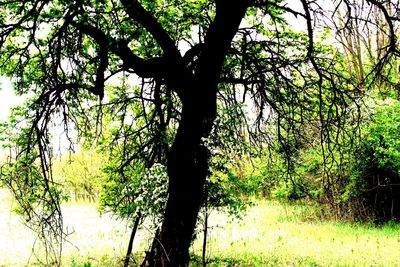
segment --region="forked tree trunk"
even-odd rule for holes
[[[162,227],[159,235],[155,237],[150,255],[149,266],[164,267],[179,267],[188,266],[189,260],[189,248],[193,239],[197,219],[204,192],[204,186],[208,172],[209,151],[203,144],[203,138],[209,137],[216,115],[218,82],[225,56],[230,46],[232,40],[246,11],[249,2],[245,0],[217,0],[216,5],[216,15],[208,31],[192,82],[187,83],[187,88],[183,88],[181,121],[174,142],[169,152],[168,159],[169,194]]]

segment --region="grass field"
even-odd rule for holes
[[[396,256],[400,249],[400,225],[389,225],[379,228],[371,226],[326,222],[308,222],[304,220],[304,213],[300,210],[304,207],[288,206],[275,202],[262,202],[250,209],[244,221],[237,223],[227,224],[222,228],[214,229],[209,242],[210,252],[215,258],[226,259],[220,266],[225,266],[231,263],[240,266],[400,266],[400,258]]]
[[[305,210],[310,209],[303,206],[287,205],[270,201],[258,201],[256,206],[251,207],[243,220],[231,222],[225,215],[216,212],[211,214],[210,221],[211,226],[207,250],[209,266],[400,266],[400,259],[398,255],[400,248],[400,226],[393,224],[378,228],[368,225],[362,225],[328,222],[316,222],[312,220],[306,220]],[[73,231],[69,240],[71,244],[64,245],[64,266],[119,266],[125,251],[130,232],[126,222],[114,220],[106,215],[100,216],[94,207],[88,204],[82,205],[75,204],[64,207],[64,215],[65,223],[69,230]],[[21,224],[20,219],[11,212],[12,202],[6,195],[1,194],[0,205],[0,266],[31,266],[35,262],[32,253],[32,245],[35,239],[33,234]],[[134,249],[140,255],[147,246],[152,233],[148,230],[142,229],[135,240]],[[201,240],[197,240],[191,250],[194,258],[192,265],[199,266],[201,251]]]

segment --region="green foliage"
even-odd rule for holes
[[[207,178],[204,190],[206,196],[201,208],[208,209],[213,209],[227,212],[230,215],[237,218],[241,218],[245,211],[247,203],[244,198],[248,190],[246,183],[245,177],[241,177],[240,172],[241,165],[240,162],[246,154],[250,153],[251,149],[246,141],[246,138],[242,132],[238,131],[238,127],[244,127],[244,123],[243,106],[238,104],[227,107],[221,103],[214,126],[209,138],[203,140],[203,144],[208,148],[211,153],[209,161],[209,174]]]
[[[388,99],[384,101],[379,101],[379,103],[374,110],[374,114],[371,119],[371,121],[366,127],[365,134],[363,138],[358,159],[357,160],[357,166],[362,167],[359,169],[378,168],[383,169],[391,172],[397,175],[400,175],[400,102],[393,99]]]
[[[381,223],[391,220],[400,220],[400,211],[394,203],[398,203],[400,201],[398,185],[400,181],[400,128],[399,124],[400,118],[400,101],[392,99],[389,99],[381,101],[377,101],[370,119],[364,126],[364,133],[358,149],[354,153],[354,159],[350,171],[351,171],[350,180],[347,185],[346,192],[343,197],[346,200],[357,198],[362,200],[366,207],[366,213],[374,218],[375,222]]]
[[[92,150],[82,148],[79,152],[63,155],[59,161],[55,159],[54,168],[54,175],[57,182],[63,185],[63,188],[67,191],[70,196],[74,195],[75,201],[80,198],[87,199],[91,201],[95,201],[101,190],[104,179],[104,175],[102,172],[106,158],[105,156]]]
[[[61,250],[61,243],[65,235],[62,225],[62,217],[60,203],[67,201],[67,196],[61,186],[53,179],[52,166],[52,152],[43,147],[49,140],[49,132],[38,127],[30,128],[27,124],[31,123],[33,119],[28,106],[32,104],[29,99],[25,105],[14,109],[8,121],[0,124],[0,140],[5,148],[10,152],[9,156],[4,163],[2,162],[0,167],[1,171],[0,182],[10,190],[17,202],[15,210],[18,214],[22,216],[26,225],[37,233],[39,239],[38,246],[43,245],[47,247],[46,259],[54,263],[58,263]]]
[[[163,164],[157,162],[148,169],[149,160],[152,156],[146,153],[147,148],[141,149],[146,139],[150,139],[157,129],[150,127],[137,134],[135,130],[146,123],[144,118],[136,119],[135,124],[112,127],[108,127],[101,142],[104,153],[110,153],[104,169],[105,179],[100,197],[101,211],[109,211],[121,218],[129,218],[133,220],[139,216],[143,218],[151,218],[157,227],[160,224],[167,199],[168,180],[166,168]],[[205,191],[207,198],[203,203],[208,208],[225,210],[233,216],[240,217],[243,213],[246,205],[242,197],[246,190],[245,180],[238,177],[235,173],[235,167],[241,154],[245,153],[248,149],[243,137],[237,134],[236,129],[237,125],[242,123],[241,109],[240,105],[230,109],[221,107],[211,138],[202,141],[208,147],[212,153],[210,161],[210,173],[207,179]],[[164,133],[154,146],[155,150],[166,145],[170,146],[172,142],[172,136],[176,130],[172,129]],[[121,112],[122,117],[143,113],[143,106],[138,103]],[[104,144],[108,144],[109,140],[113,140],[114,144],[110,152]],[[120,143],[116,142],[119,138],[126,141]],[[120,100],[121,95],[112,96]],[[165,160],[165,155],[161,155],[161,161]],[[117,109],[120,102],[116,106],[110,108]],[[127,135],[132,137],[126,139]]]
[[[370,116],[362,121],[360,128],[361,136],[357,145],[344,151],[346,153],[341,157],[348,161],[343,162],[347,166],[341,166],[342,169],[335,168],[331,172],[333,176],[345,175],[342,181],[342,193],[339,199],[346,201],[352,198],[362,198],[365,191],[368,191],[370,186],[368,178],[381,172],[398,176],[400,168],[400,157],[399,128],[398,124],[400,117],[400,108],[399,101],[392,98],[384,100],[379,99],[371,100],[367,103],[370,114]],[[317,170],[321,170],[322,163],[320,160]],[[313,162],[308,159],[307,163]]]
[[[239,218],[243,217],[243,214],[247,207],[247,203],[244,199],[244,194],[246,191],[245,185],[245,181],[237,176],[229,169],[224,172],[214,170],[206,182],[205,190],[207,199],[203,205],[207,205],[209,209],[213,209],[227,212],[232,216]]]
[[[161,222],[166,202],[168,185],[168,180],[165,167],[160,164],[156,164],[147,170],[137,170],[136,174],[130,175],[128,179],[123,183],[113,180],[114,177],[109,173],[107,173],[108,169],[106,167],[107,178],[101,194],[101,205],[100,210],[104,212],[107,211],[111,211],[119,217],[124,218],[134,219],[138,217],[145,218],[149,218],[153,220],[154,226],[158,226]]]
[[[315,141],[298,147],[295,160],[290,167],[280,151],[271,150],[260,157],[252,160],[252,165],[248,163],[246,172],[247,182],[252,189],[251,192],[257,194],[261,193],[265,197],[293,200],[294,199],[306,199],[320,203],[325,203],[327,209],[331,209],[327,214],[331,213],[338,217],[351,220],[364,220],[377,219],[382,220],[397,218],[398,212],[396,208],[391,208],[392,202],[398,202],[396,186],[400,176],[400,137],[399,133],[400,105],[397,99],[367,101],[367,106],[371,115],[363,120],[358,128],[361,137],[357,139],[351,135],[339,137],[335,146],[326,145],[321,146]],[[346,125],[346,130],[351,133],[353,125]],[[330,153],[330,157],[324,157],[324,153]]]
[[[287,163],[281,154],[271,151],[267,153],[263,153],[257,157],[253,158],[245,164],[245,171],[244,175],[246,178],[247,193],[254,196],[265,198],[269,198],[285,200],[297,200],[306,197],[308,192],[306,187],[307,185],[304,181],[305,177],[297,173],[294,173],[288,169]]]

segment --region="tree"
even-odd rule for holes
[[[387,67],[393,70],[382,74],[396,76],[394,77],[372,77],[369,80],[367,76],[371,71],[368,69],[381,65],[386,53],[385,52],[390,45],[391,40],[385,37],[385,32],[388,28],[388,23],[385,17],[388,14],[394,14],[395,11],[390,9],[395,8],[389,1],[385,1],[371,8],[368,2],[363,2],[359,5],[349,5],[345,10],[337,12],[336,17],[337,39],[341,45],[348,64],[348,72],[354,73],[355,78],[358,82],[358,87],[363,88],[366,84],[375,82],[374,78],[379,78],[375,86],[379,88],[383,92],[390,91],[389,87],[396,85],[397,72],[399,63],[395,61],[390,62]],[[376,24],[371,25],[368,17],[375,17]],[[347,18],[349,14],[357,14],[353,20],[349,21]],[[386,8],[386,15],[382,10]],[[368,14],[364,11],[368,9]]]
[[[191,243],[208,173],[208,161],[211,154],[205,143],[219,114],[232,107],[242,120],[231,129],[247,132],[248,140],[254,142],[270,138],[263,124],[269,118],[275,118],[278,137],[288,163],[295,152],[300,128],[319,128],[321,143],[335,142],[335,133],[340,131],[343,122],[340,115],[345,112],[348,105],[355,102],[360,96],[358,88],[347,75],[341,75],[342,63],[338,61],[334,50],[328,50],[314,38],[319,26],[327,22],[338,9],[322,6],[322,1],[299,0],[300,10],[292,8],[282,1],[252,0],[178,1],[174,0],[154,1],[125,0],[117,1],[86,0],[70,1],[22,0],[8,1],[2,0],[1,5],[0,27],[1,67],[3,73],[15,78],[16,91],[21,94],[30,92],[34,96],[26,114],[29,127],[16,159],[31,155],[29,163],[35,164],[39,161],[45,184],[51,184],[51,156],[49,126],[56,113],[62,116],[67,130],[72,121],[80,135],[97,136],[102,132],[92,131],[91,124],[99,125],[101,121],[91,117],[100,118],[103,111],[114,112],[114,119],[122,123],[113,141],[121,149],[117,171],[124,175],[125,168],[138,161],[148,168],[154,163],[166,161],[169,180],[168,197],[161,230],[155,238],[148,264],[156,266],[187,266],[189,259],[188,249]],[[399,54],[395,31],[399,18],[391,11],[399,9],[399,2],[389,1],[395,8],[387,10],[381,1],[367,0],[368,8],[377,7],[387,22],[385,36],[389,41],[382,54],[381,60],[374,72],[379,73],[392,56]],[[306,33],[293,32],[285,21],[285,14],[293,15],[306,23]],[[257,113],[255,117],[245,117],[246,110],[238,103],[252,101]],[[359,4],[346,1],[333,2],[334,7]],[[141,83],[140,88],[132,88],[127,83]],[[101,101],[91,109],[87,108],[96,101],[96,97]],[[46,186],[42,189],[51,195],[55,193]],[[349,14],[349,21],[358,15]]]

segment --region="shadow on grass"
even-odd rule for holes
[[[209,267],[277,267],[290,266],[313,267],[318,267],[322,266],[317,263],[311,258],[307,257],[301,258],[295,257],[288,262],[287,259],[272,258],[268,258],[260,259],[255,257],[251,257],[238,259],[233,258],[215,257],[207,259],[206,266]],[[190,267],[203,267],[201,256],[192,255],[190,263]]]
[[[206,262],[209,267],[225,266],[227,267],[246,266],[250,266],[248,265],[242,265],[245,263],[241,260],[239,260],[231,258],[215,257],[211,257],[213,258],[208,258]],[[192,255],[191,257],[190,266],[195,267],[201,267],[203,266],[201,257],[197,255]]]

